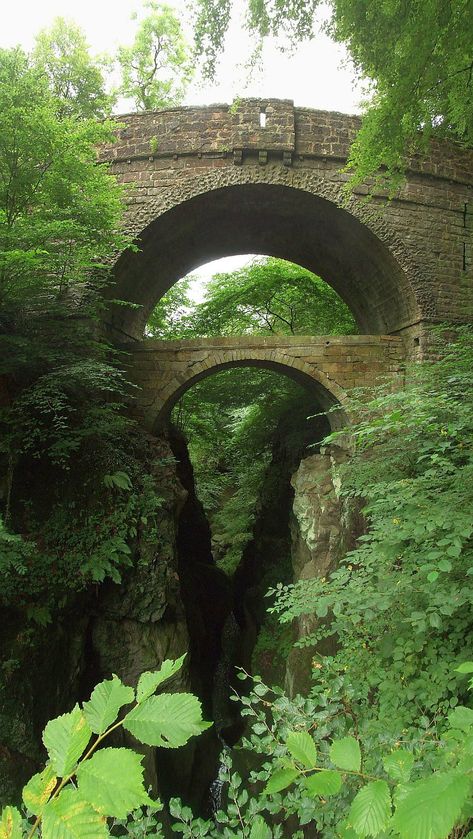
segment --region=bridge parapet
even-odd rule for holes
[[[253,336],[206,338],[197,340],[169,341],[147,339],[131,348],[129,367],[132,380],[140,388],[136,406],[139,419],[150,430],[167,417],[174,404],[186,390],[199,380],[226,368],[238,366],[255,366],[278,371],[314,390],[324,410],[337,402],[344,406],[348,391],[355,387],[372,386],[382,377],[391,376],[395,379],[402,374],[404,355],[403,343],[399,337],[380,335],[354,335],[348,336]]]
[[[240,164],[242,155],[266,151],[273,158],[285,157],[286,163],[292,163],[293,159],[327,158],[343,162],[347,159],[351,145],[361,125],[359,116],[298,107],[290,100],[248,98],[239,100],[234,105],[188,106],[121,115],[117,119],[119,126],[116,143],[104,145],[100,153],[101,160],[117,163],[138,160],[196,157],[232,158]],[[472,151],[455,144],[433,140],[428,153],[412,156],[409,167],[410,171],[471,185]],[[265,115],[263,128],[261,114]]]

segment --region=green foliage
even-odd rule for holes
[[[83,712],[77,704],[72,711],[49,722],[43,732],[43,741],[50,759],[52,768],[59,777],[70,775],[90,739],[92,733],[88,725]]]
[[[317,410],[317,404],[302,387],[277,373],[243,368],[223,371],[198,383],[183,396],[173,412],[173,419],[185,433],[194,470],[198,497],[203,503],[216,541],[214,546],[216,560],[221,568],[231,575],[239,564],[244,547],[250,541],[257,511],[256,507],[264,476],[271,458],[272,440],[281,418],[293,409],[299,411],[303,424],[307,415]],[[301,406],[306,406],[305,414]]]
[[[91,731],[99,735],[103,734],[106,729],[114,722],[120,709],[134,700],[134,693],[132,688],[123,685],[119,679],[114,675],[111,680],[105,680],[95,687],[89,701],[83,703],[83,710],[86,721]]]
[[[156,337],[184,337],[253,334],[304,335],[337,334],[351,334],[356,332],[356,325],[348,308],[330,286],[311,272],[284,260],[264,257],[254,259],[249,265],[230,273],[215,275],[207,285],[204,302],[194,305],[189,312],[188,286],[183,286],[182,291],[172,290],[165,295],[152,316],[149,325],[150,333]],[[168,321],[165,329],[163,320]]]
[[[440,359],[409,370],[405,388],[395,393],[383,388],[371,401],[362,394],[353,406],[360,419],[353,427],[354,450],[349,464],[338,475],[347,496],[363,499],[369,530],[329,578],[308,581],[279,592],[277,606],[286,621],[302,614],[331,615],[331,620],[320,626],[312,640],[335,635],[340,648],[332,658],[321,659],[320,673],[329,680],[337,675],[351,683],[355,702],[363,708],[363,721],[373,737],[385,730],[397,740],[403,731],[435,731],[436,715],[450,711],[458,702],[458,680],[452,673],[471,628],[471,569],[473,565],[471,510],[473,414],[471,399],[473,346],[471,329],[463,329],[442,349]],[[419,725],[418,707],[424,721]]]
[[[288,834],[284,825],[291,825],[291,836],[301,839],[305,835],[319,835],[327,839],[358,839],[362,837],[409,839],[449,839],[466,836],[471,812],[471,745],[473,741],[473,725],[461,737],[445,718],[439,719],[441,735],[434,745],[421,739],[410,744],[411,752],[397,746],[390,754],[384,744],[381,748],[382,761],[369,773],[365,769],[371,758],[356,736],[344,734],[354,722],[343,710],[346,697],[320,693],[289,699],[279,687],[271,690],[255,676],[252,691],[238,698],[250,723],[241,747],[252,753],[252,773],[245,780],[233,769],[230,754],[225,752],[219,777],[224,784],[224,802],[211,821],[195,818],[190,809],[171,799],[172,830],[186,837],[216,837],[248,839],[257,835],[277,839]],[[425,762],[426,751],[434,747],[437,765],[433,771]],[[332,768],[339,762],[357,765],[358,769]],[[131,835],[154,836],[153,825],[150,831]],[[383,772],[383,763],[390,768]],[[402,767],[401,774],[393,767]],[[409,778],[412,769],[416,777]]]
[[[117,56],[122,75],[122,82],[119,90],[120,94],[133,100],[135,107],[139,110],[147,110],[177,105],[181,102],[192,73],[188,48],[184,38],[180,21],[170,6],[150,0],[143,5],[149,13],[139,22],[134,41],[130,47],[120,47]]]
[[[411,153],[425,150],[430,136],[447,137],[471,147],[473,143],[473,104],[472,65],[473,17],[470,4],[461,0],[446,3],[442,0],[425,0],[421,3],[406,3],[401,0],[330,0],[331,18],[326,30],[334,39],[346,46],[359,76],[369,79],[370,87],[367,108],[362,128],[352,149],[349,166],[356,172],[352,185],[373,174],[383,181],[379,174],[380,167],[387,168],[391,190],[396,187]],[[315,35],[317,9],[323,4],[318,0],[268,3],[264,0],[252,0],[246,4],[247,26],[258,39],[280,35],[283,45],[293,44]],[[222,52],[232,7],[230,0],[198,0],[195,38],[197,53],[203,55],[207,74],[214,75],[218,55]]]
[[[118,230],[122,209],[121,190],[96,160],[95,145],[109,137],[111,125],[85,119],[58,118],[56,98],[50,93],[45,75],[31,65],[27,56],[18,49],[0,51],[0,106],[2,113],[2,139],[0,145],[0,344],[2,359],[0,374],[8,376],[10,400],[2,410],[2,449],[14,464],[22,452],[31,451],[40,437],[54,438],[52,456],[64,457],[76,441],[66,439],[69,426],[79,426],[73,394],[83,389],[84,395],[103,401],[104,392],[119,398],[123,391],[123,380],[104,358],[105,349],[94,336],[93,319],[97,317],[101,290],[106,280],[104,261],[113,249],[127,244]],[[91,421],[99,421],[92,404],[88,417],[89,434]],[[57,439],[64,436],[64,451]],[[113,411],[111,398],[108,419]]]
[[[182,694],[177,695],[165,694],[157,696],[152,696],[142,701],[128,714],[123,723],[124,727],[139,740],[147,745],[174,748],[184,745],[191,736],[199,734],[212,724],[198,720],[199,701],[192,694]]]
[[[221,777],[225,785],[226,805],[211,822],[196,817],[177,800],[171,800],[172,830],[186,837],[238,837],[246,839],[283,837],[282,824],[293,818],[300,827],[307,825],[326,839],[393,836],[402,839],[448,839],[456,827],[455,837],[466,836],[471,808],[471,745],[473,741],[473,722],[461,732],[443,717],[438,720],[440,736],[436,743],[427,743],[425,738],[410,743],[410,751],[397,747],[391,752],[381,748],[382,761],[368,774],[366,766],[374,761],[355,735],[345,733],[354,721],[336,709],[346,707],[346,696],[314,692],[310,697],[289,700],[280,688],[271,690],[256,676],[252,692],[239,698],[250,725],[242,746],[254,754],[254,767],[249,779],[251,796],[241,775],[234,771],[228,754],[224,756]],[[0,836],[21,839],[28,828],[31,837],[39,826],[45,839],[55,836],[109,836],[108,819],[113,818],[115,827],[123,827],[129,837],[161,837],[160,805],[151,801],[143,787],[141,757],[124,748],[97,748],[111,731],[120,726],[128,727],[139,709],[145,709],[153,699],[165,698],[167,707],[174,703],[178,721],[189,698],[181,694],[165,694],[144,699],[118,721],[116,712],[108,728],[101,733],[84,754],[91,733],[80,708],[49,723],[48,747],[51,763],[24,788],[24,799],[30,812],[37,817],[32,827],[22,823],[20,814],[13,807],[3,810]],[[187,737],[207,726],[201,718],[199,705],[193,696],[193,718],[186,721]],[[167,739],[168,719],[155,717],[155,734],[145,731],[145,742]],[[89,703],[101,714],[101,685],[95,688]],[[164,662],[161,673],[173,676],[181,662]],[[114,678],[118,690],[132,692],[126,699],[133,701],[134,692]],[[432,770],[424,758],[435,750],[435,766]],[[179,723],[174,743],[186,741]],[[145,675],[147,684],[160,679],[159,673]],[[62,778],[53,772],[53,766],[70,773]],[[82,750],[78,744],[78,731],[82,732]],[[297,829],[292,836],[303,837]],[[70,786],[74,777],[78,788]],[[103,684],[110,690],[110,681]]]
[[[143,448],[143,439],[130,428],[113,431],[113,426],[104,433],[84,442],[79,454],[81,458],[80,465],[74,462],[67,473],[62,466],[58,466],[57,480],[48,482],[48,492],[43,486],[43,466],[41,460],[28,475],[28,493],[35,501],[16,502],[14,522],[22,535],[12,533],[10,528],[0,525],[0,566],[3,581],[0,599],[1,605],[24,609],[37,622],[47,622],[52,613],[67,597],[70,592],[82,590],[91,583],[98,583],[109,577],[119,583],[124,569],[130,566],[133,558],[140,560],[140,551],[145,551],[148,542],[156,546],[164,497],[157,493],[157,479],[143,470],[143,460],[164,477],[165,467],[156,458],[156,453]],[[126,486],[106,485],[104,476],[116,476],[117,472],[127,476]],[[137,536],[141,545],[137,551]],[[119,476],[120,484],[125,480]]]
[[[36,43],[32,58],[34,66],[47,77],[50,89],[58,105],[58,115],[63,116],[76,116],[80,118],[102,118],[109,114],[113,101],[105,91],[104,62],[91,57],[83,32],[78,26],[60,17],[55,19],[50,29],[41,31],[36,37]]]
[[[473,119],[472,60],[473,18],[469,4],[458,0],[447,4],[440,0],[429,0],[420,4],[406,4],[389,0],[370,4],[348,0],[336,0],[333,5],[333,17],[331,31],[336,39],[346,44],[359,72],[373,80],[371,102],[351,153],[350,167],[356,170],[356,183],[383,167],[387,167],[389,174],[403,173],[406,163],[406,156],[413,152],[425,152],[430,136],[454,139],[471,147],[473,143]],[[395,49],[387,48],[390,43],[395,44]]]
[[[146,333],[149,337],[170,340],[186,337],[187,331],[187,321],[193,319],[193,310],[192,303],[188,295],[190,283],[190,279],[185,278],[173,285],[159,301],[151,314],[146,327]]]
[[[361,767],[361,755],[358,741],[354,737],[348,736],[333,743],[330,750],[330,758],[333,764],[341,769],[350,771],[359,772]]]
[[[133,732],[141,742],[165,742],[169,749],[183,744],[209,726],[202,719],[200,702],[194,697],[183,694],[149,695],[118,720],[119,709],[135,701],[135,691],[115,677],[95,687],[90,699],[82,708],[78,705],[69,713],[50,721],[44,730],[43,738],[48,754],[48,762],[44,770],[32,778],[23,790],[23,799],[29,813],[36,817],[33,822],[23,821],[16,808],[7,807],[3,810],[0,825],[0,838],[5,839],[31,839],[38,830],[44,839],[99,839],[110,835],[111,819],[125,819],[129,814],[145,805],[155,812],[161,807],[149,798],[143,783],[143,757],[126,748],[98,748],[111,732],[122,726]],[[141,675],[149,694],[182,667],[184,657],[176,661],[164,661],[160,671]],[[147,713],[146,731],[137,727],[137,710]],[[156,701],[168,710],[165,715],[148,713],[147,709],[157,707]],[[97,736],[90,745],[93,730]]]
[[[140,704],[150,697],[162,683],[173,677],[181,668],[184,661],[185,655],[174,661],[165,660],[159,670],[154,672],[146,672],[142,673],[139,679],[136,691],[136,698],[137,704]]]

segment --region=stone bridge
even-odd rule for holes
[[[223,256],[241,253],[259,253],[288,259],[317,273],[333,287],[353,311],[360,333],[402,335],[408,354],[422,345],[425,325],[433,321],[459,321],[471,319],[473,274],[472,151],[444,143],[432,144],[425,155],[411,158],[405,186],[391,200],[380,190],[366,203],[369,184],[362,185],[349,197],[343,192],[348,177],[343,171],[350,145],[360,124],[357,117],[298,108],[289,101],[240,100],[236,106],[187,107],[122,116],[116,142],[101,149],[101,160],[108,161],[118,180],[127,186],[127,227],[139,246],[138,252],[126,251],[115,261],[115,284],[109,296],[138,304],[130,309],[111,304],[107,318],[116,341],[140,340],[147,318],[158,299],[175,282],[198,265]]]
[[[343,422],[343,410],[347,391],[354,387],[374,385],[379,378],[389,376],[395,377],[401,375],[404,352],[402,339],[395,336],[357,336],[317,336],[271,337],[253,336],[201,339],[194,341],[166,341],[147,339],[130,348],[130,370],[134,381],[140,388],[137,403],[138,414],[142,424],[151,431],[166,423],[172,408],[185,391],[198,381],[219,371],[232,367],[251,366],[274,370],[295,380],[313,392],[324,411],[340,403],[342,415],[332,414],[336,426]]]

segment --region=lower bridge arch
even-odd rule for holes
[[[391,336],[274,336],[270,337],[252,336],[173,341],[145,340],[134,347],[130,354],[129,376],[138,387],[135,409],[143,426],[153,432],[166,425],[173,407],[183,394],[201,379],[231,367],[257,367],[278,372],[294,380],[313,393],[323,412],[328,411],[332,427],[337,428],[347,423],[348,391],[354,387],[374,385],[379,376],[397,376],[401,374],[404,354],[401,339]]]
[[[335,383],[330,381],[324,374],[313,370],[303,362],[294,365],[270,359],[256,359],[250,357],[243,359],[224,361],[207,368],[190,376],[176,388],[170,384],[162,393],[163,403],[153,425],[153,431],[158,431],[168,423],[172,409],[186,391],[199,381],[227,369],[238,367],[255,367],[259,369],[267,369],[285,376],[296,382],[312,393],[319,403],[321,411],[330,412],[328,416],[330,424],[333,430],[346,424],[346,416],[343,406],[346,401],[346,395]],[[340,410],[335,410],[338,405]]]

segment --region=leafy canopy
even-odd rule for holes
[[[149,333],[155,337],[178,338],[204,336],[255,334],[304,335],[325,334],[348,334],[356,332],[356,325],[350,311],[334,290],[319,277],[307,270],[284,260],[265,257],[255,259],[249,264],[236,271],[214,275],[207,285],[203,302],[192,305],[187,295],[188,286],[177,284],[164,296],[155,309],[148,324]]]
[[[43,29],[36,37],[34,50],[32,56],[33,66],[46,76],[51,91],[57,102],[58,114],[62,116],[75,116],[81,118],[102,118],[109,113],[114,100],[106,92],[104,72],[106,68],[105,62],[91,56],[84,34],[76,24],[61,17],[57,17],[49,29]]]
[[[356,171],[356,183],[385,166],[391,175],[397,175],[405,169],[407,155],[422,148],[431,135],[450,138],[472,148],[473,142],[473,16],[470,3],[463,0],[425,0],[407,3],[402,0],[329,0],[331,16],[327,26],[329,34],[338,42],[345,44],[359,75],[369,80],[369,98],[362,129],[351,152],[350,167]],[[294,0],[271,3],[266,0],[251,0],[247,5],[247,27],[261,39],[269,35],[284,37],[294,44],[315,35],[317,10],[322,6],[320,0]],[[213,75],[218,57],[223,50],[232,8],[231,0],[197,0],[196,45],[198,53],[205,57],[207,73]]]
[[[119,90],[120,94],[133,100],[136,110],[150,110],[177,105],[182,101],[186,87],[192,75],[189,50],[185,40],[180,22],[173,9],[168,5],[151,0],[143,5],[149,14],[140,19],[132,46],[119,46],[117,58],[122,74],[122,80]]]

